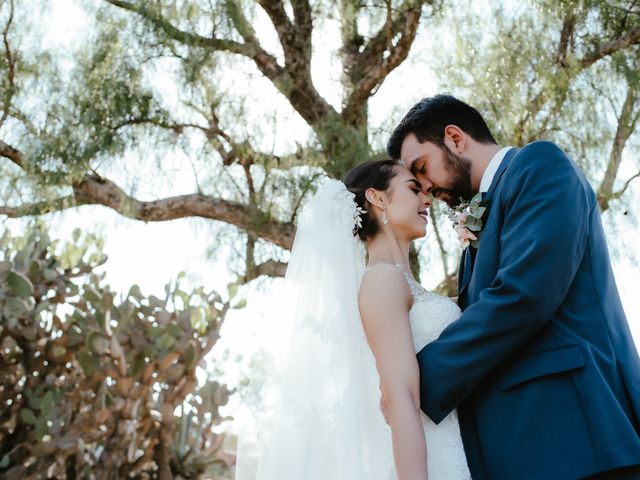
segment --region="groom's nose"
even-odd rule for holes
[[[423,177],[419,179],[421,186],[422,192],[426,195],[431,195],[434,188],[434,185],[427,179]]]

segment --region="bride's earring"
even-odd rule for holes
[[[383,207],[383,224],[388,224],[388,219],[386,213],[386,207]]]

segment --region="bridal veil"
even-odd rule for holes
[[[365,265],[364,244],[352,233],[359,216],[353,196],[341,181],[329,180],[318,189],[301,213],[280,299],[279,310],[273,321],[291,325],[288,359],[283,370],[274,374],[268,390],[275,393],[276,399],[261,406],[255,414],[256,422],[253,430],[240,439],[236,476],[236,480],[344,480],[386,478],[392,476],[393,466],[390,430],[379,411],[379,383],[374,358],[368,345],[359,315],[357,296]]]

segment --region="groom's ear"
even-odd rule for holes
[[[445,127],[444,134],[444,140],[445,144],[449,147],[449,149],[457,154],[462,154],[466,150],[467,146],[467,136],[464,131],[457,126],[452,124]]]

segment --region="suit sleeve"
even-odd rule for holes
[[[499,268],[490,286],[480,292],[478,301],[467,308],[459,319],[448,326],[437,340],[424,347],[418,354],[421,390],[421,409],[437,424],[452,410],[494,369],[540,331],[563,302],[581,261],[587,243],[589,211],[596,206],[575,165],[554,145],[543,142],[525,147],[511,163],[503,181],[500,203],[492,208],[503,208],[504,221],[500,235]]]

